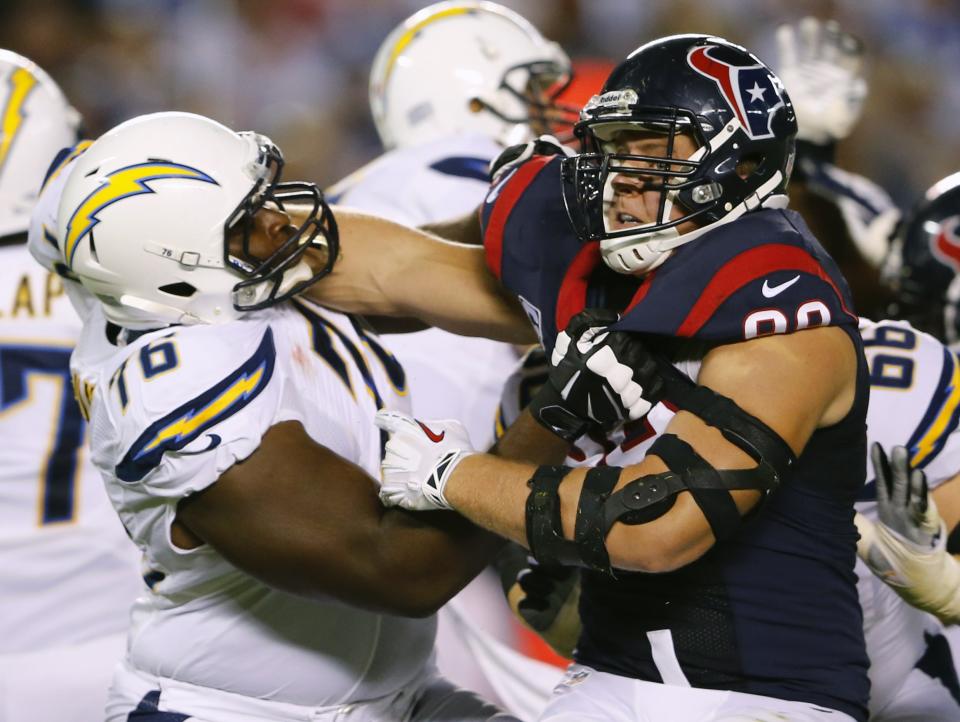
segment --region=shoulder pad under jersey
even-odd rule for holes
[[[488,267],[508,287],[526,286],[510,277],[531,273],[557,273],[552,268],[557,265],[561,274],[581,246],[569,222],[563,199],[561,179],[561,156],[534,156],[522,164],[508,170],[488,191],[481,213],[481,225]]]

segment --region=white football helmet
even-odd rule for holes
[[[435,3],[417,12],[395,29],[380,46],[371,69],[369,95],[374,120],[383,145],[388,149],[418,144],[440,136],[466,132],[481,133],[507,146],[529,140],[534,134],[528,123],[538,115],[542,121],[538,133],[548,132],[555,99],[570,80],[570,60],[557,44],[546,40],[529,22],[516,13],[493,2],[465,1]]]
[[[317,186],[309,183],[279,183],[283,162],[279,150],[267,137],[249,132],[238,133],[210,119],[188,113],[170,112],[141,116],[121,124],[101,137],[76,161],[65,184],[58,212],[58,235],[65,264],[102,303],[108,320],[134,330],[171,324],[218,323],[236,318],[239,312],[263,308],[290,297],[329,272],[337,255],[337,228]],[[252,255],[249,243],[253,217],[265,206],[282,210],[285,203],[312,204],[306,218],[284,243],[265,260]],[[303,256],[312,246],[326,251],[325,266],[315,273]]]
[[[76,143],[80,115],[68,102],[57,84],[33,62],[13,52],[0,49],[0,237],[27,232],[32,211],[46,172],[59,151]]]

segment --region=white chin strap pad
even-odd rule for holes
[[[770,195],[783,179],[779,171],[774,176],[721,219],[681,235],[673,227],[648,233],[642,233],[643,226],[637,226],[637,233],[602,240],[600,244],[601,254],[605,263],[614,271],[626,274],[647,273],[663,263],[669,256],[673,249],[690,242],[712,229],[735,220],[748,211],[764,208],[783,208],[787,206],[788,198],[781,194]]]

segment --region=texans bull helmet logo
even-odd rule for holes
[[[701,46],[690,50],[687,58],[689,65],[697,72],[713,80],[719,88],[724,98],[751,139],[770,138],[774,136],[771,125],[774,112],[784,106],[780,82],[766,67],[759,63],[748,66],[735,66],[717,59],[708,52],[718,46]]]
[[[938,232],[930,237],[930,245],[934,257],[942,263],[950,267],[954,273],[960,273],[960,236],[958,232],[960,228],[960,216],[955,216],[944,219],[941,223]]]

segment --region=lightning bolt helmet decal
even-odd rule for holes
[[[37,79],[27,68],[19,67],[12,72],[8,80],[10,90],[0,118],[0,170],[2,170],[25,119],[24,106],[28,97],[37,85]]]
[[[78,205],[68,220],[63,245],[63,252],[68,267],[72,268],[74,256],[81,240],[101,221],[97,214],[107,207],[115,203],[134,196],[157,192],[148,184],[153,181],[175,178],[194,180],[219,185],[214,179],[202,171],[186,165],[165,161],[150,161],[124,167],[109,173],[101,184]]]

